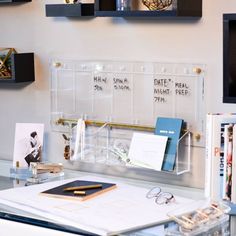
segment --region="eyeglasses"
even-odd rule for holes
[[[172,193],[168,192],[162,192],[162,191],[160,187],[156,187],[152,188],[146,195],[146,198],[151,199],[151,198],[155,198],[155,203],[159,205],[166,204],[167,204],[175,200],[175,199]]]

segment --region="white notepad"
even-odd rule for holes
[[[132,139],[129,151],[128,157],[129,159],[131,164],[143,167],[154,169],[158,171],[161,171],[163,161],[166,147],[167,143],[168,137],[164,136],[148,134],[138,133],[134,133]]]

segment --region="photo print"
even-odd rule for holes
[[[22,167],[28,167],[30,166],[30,162],[40,162],[42,157],[43,138],[44,130],[44,124],[30,123],[16,123],[15,132],[14,154],[13,157],[13,166],[19,165],[17,166]]]

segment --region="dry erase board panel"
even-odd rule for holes
[[[59,131],[65,132],[66,127],[55,125],[58,119],[62,118],[67,119],[75,119],[82,118],[88,120],[102,121],[155,126],[157,117],[176,117],[184,119],[187,123],[190,130],[195,134],[203,135],[204,125],[204,65],[198,64],[189,64],[153,62],[92,61],[82,61],[54,59],[51,64],[52,78],[51,94],[52,102],[51,110],[53,129]],[[201,140],[195,141],[194,145],[205,145],[202,137]]]

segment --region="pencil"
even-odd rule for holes
[[[96,185],[92,185],[78,186],[65,188],[62,190],[67,191],[71,191],[84,190],[91,189],[102,188],[102,184],[98,184]]]

